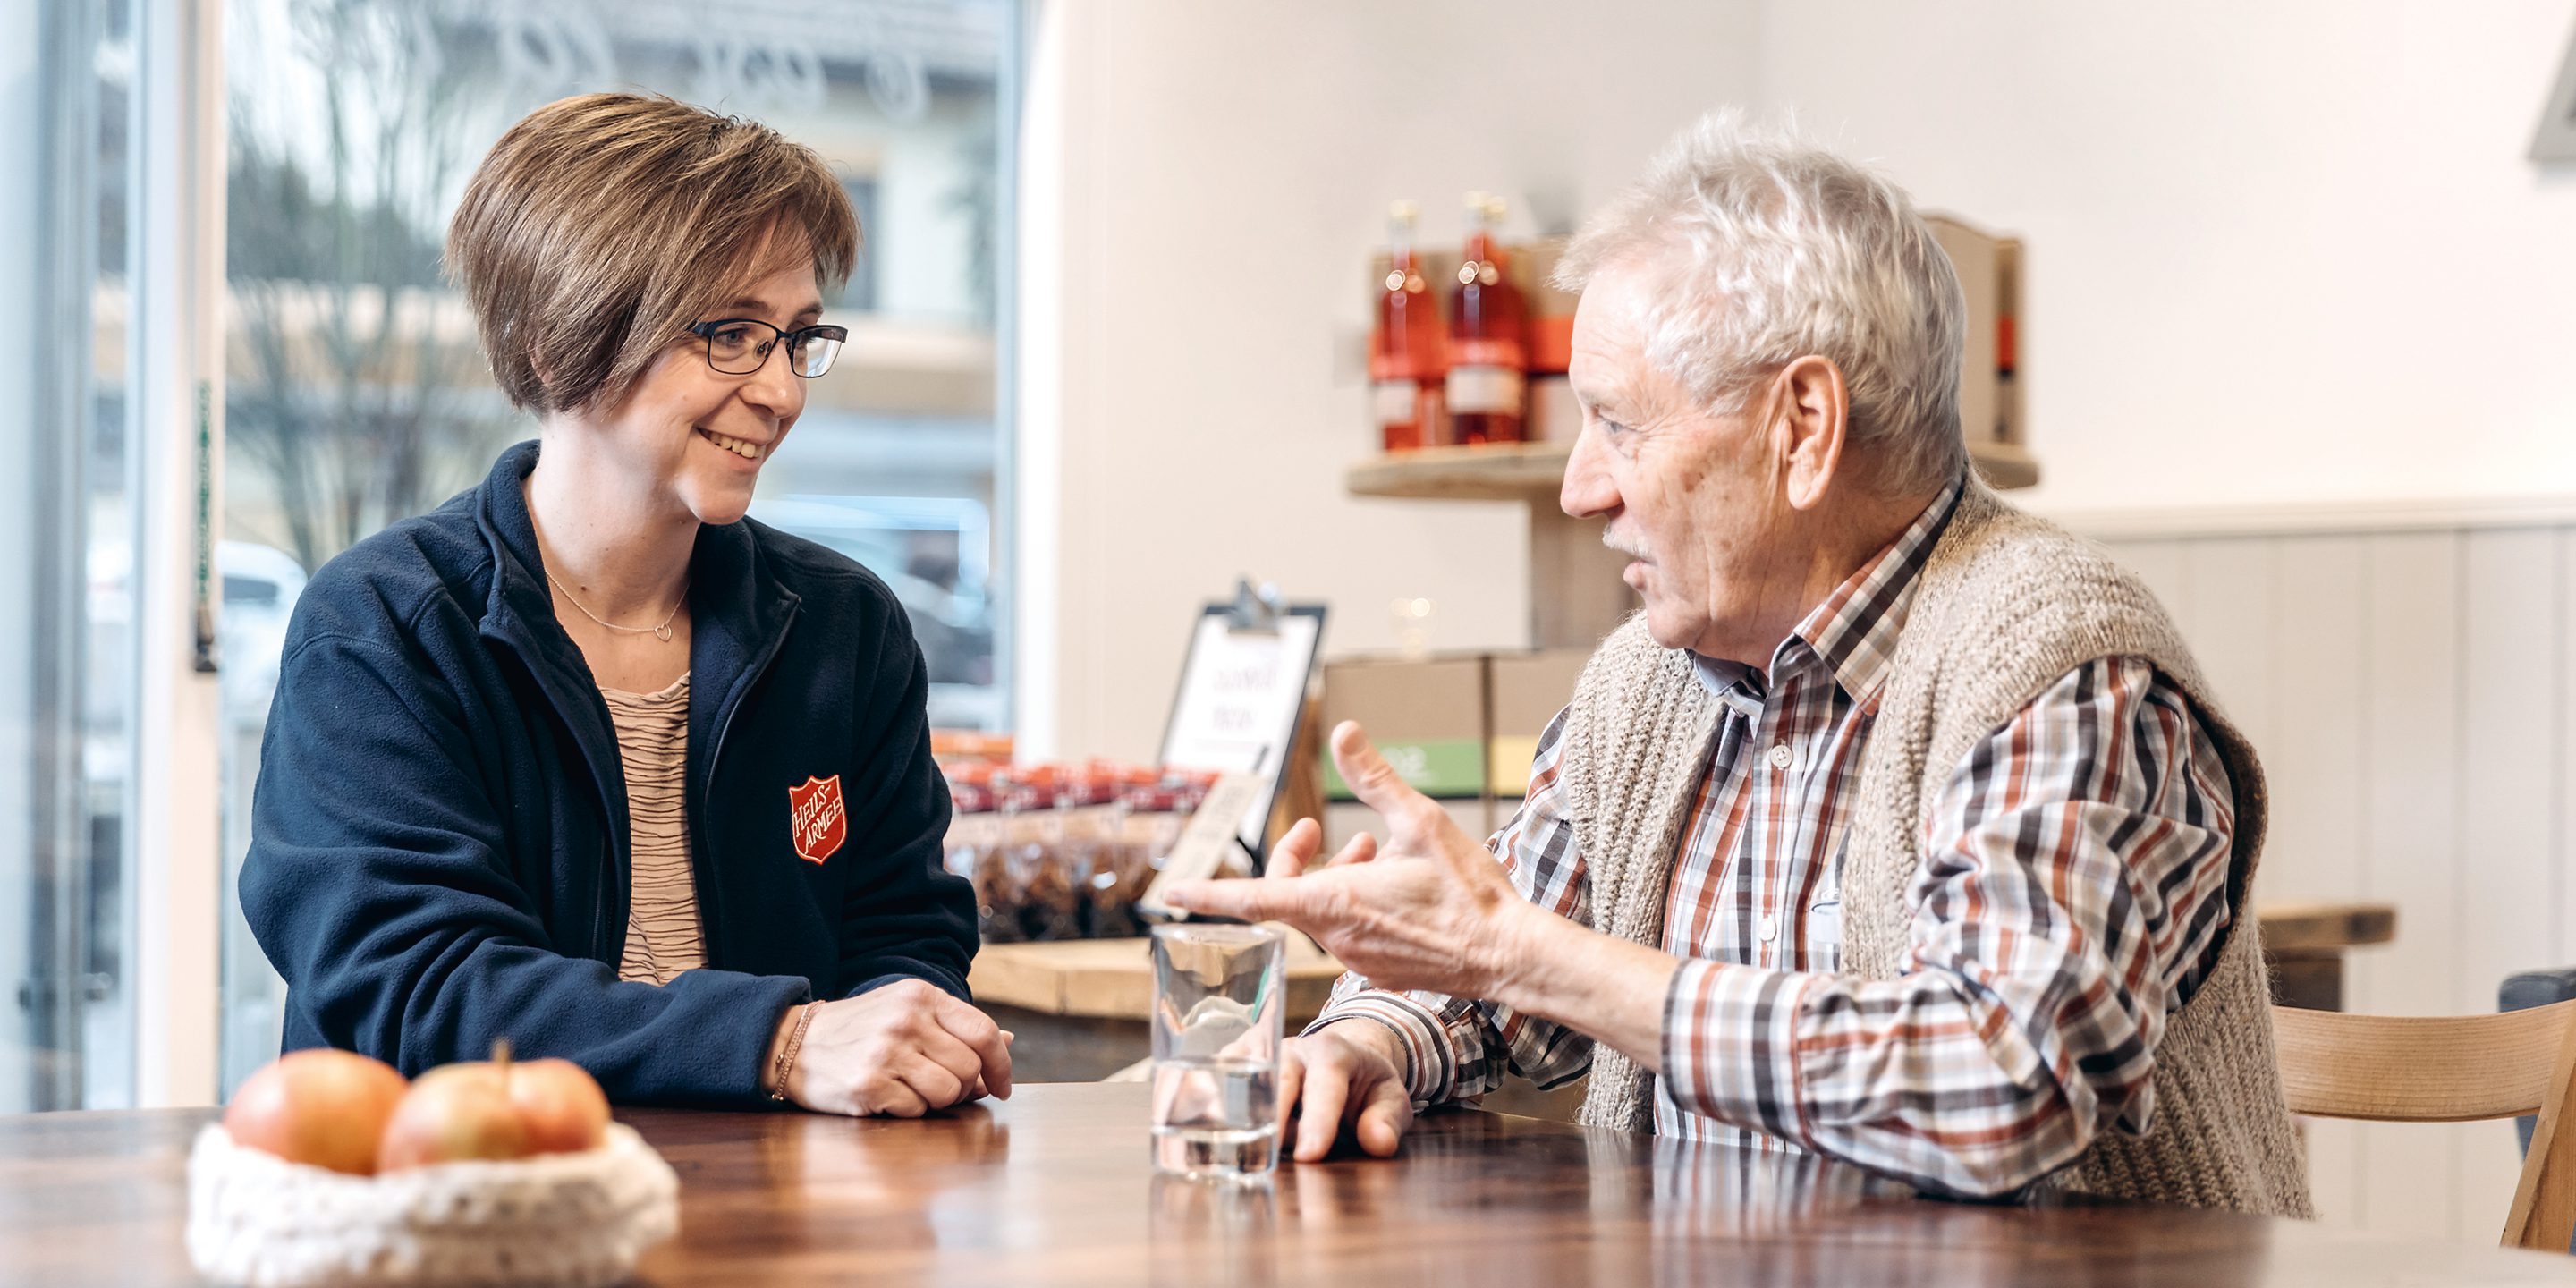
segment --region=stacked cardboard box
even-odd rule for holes
[[[2027,446],[2019,352],[2027,337],[2022,326],[2021,240],[1991,233],[1956,217],[1934,214],[1926,217],[1936,240],[1952,260],[1963,289],[1967,311],[1959,405],[1963,434],[1972,446]]]
[[[1440,802],[1464,830],[1482,838],[1489,830],[1483,726],[1484,658],[1480,655],[1449,655],[1418,659],[1353,659],[1325,664],[1321,711],[1327,744],[1322,750],[1326,841],[1330,851],[1360,831],[1384,832],[1374,812],[1360,802],[1330,760],[1328,732],[1346,720],[1358,721],[1397,773],[1416,790]]]
[[[1357,658],[1325,664],[1321,724],[1326,731],[1347,719],[1359,722],[1399,775],[1418,790],[1440,802],[1465,831],[1482,839],[1503,826],[1517,809],[1526,787],[1530,761],[1543,729],[1569,699],[1589,650],[1562,649],[1523,653],[1438,655],[1421,659]],[[1383,825],[1342,780],[1325,753],[1323,769],[1327,845],[1334,849],[1361,830],[1383,834]]]
[[[1590,650],[1556,649],[1514,654],[1498,654],[1488,657],[1487,704],[1488,793],[1497,803],[1498,812],[1506,818],[1526,791],[1531,764],[1542,732],[1570,700]]]

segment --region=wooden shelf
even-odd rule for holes
[[[1437,447],[1375,456],[1348,468],[1345,488],[1353,495],[1385,498],[1551,501],[1560,487],[1570,448],[1562,442],[1484,446]],[[2023,447],[2011,444],[1971,444],[1970,455],[1988,484],[2001,490],[2035,486],[2039,477],[2038,465]]]
[[[1525,500],[1556,495],[1571,451],[1562,442],[1502,445],[1437,447],[1378,455],[1351,466],[1346,476],[1346,490],[1357,496],[1429,499]]]

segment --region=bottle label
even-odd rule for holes
[[[1419,386],[1411,380],[1387,380],[1373,384],[1371,393],[1376,423],[1383,425],[1404,425],[1416,423],[1419,417]]]
[[[1452,336],[1448,342],[1450,359],[1453,363],[1465,365],[1503,367],[1518,371],[1526,366],[1524,346],[1517,338]]]
[[[1417,361],[1414,354],[1401,348],[1385,348],[1373,346],[1368,362],[1368,377],[1372,382],[1411,381],[1418,379],[1425,364]],[[1438,369],[1434,365],[1432,370],[1435,375]]]
[[[1494,414],[1517,416],[1522,413],[1524,385],[1522,373],[1515,367],[1452,366],[1448,373],[1446,390],[1448,407],[1453,415]]]

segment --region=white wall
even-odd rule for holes
[[[2388,899],[2401,907],[2397,944],[2358,955],[2351,1002],[2377,1012],[2485,1010],[2506,971],[2576,958],[2576,842],[2570,842],[2576,567],[2576,168],[2538,169],[2522,156],[2576,19],[2576,0],[2180,1],[2140,13],[2035,0],[1743,0],[1738,4],[1184,3],[1177,0],[1047,0],[1037,45],[1030,124],[1020,571],[1025,740],[1036,753],[1150,754],[1173,684],[1186,617],[1245,570],[1334,603],[1336,650],[1391,644],[1383,604],[1398,594],[1438,598],[1442,647],[1520,644],[1526,616],[1519,517],[1505,507],[1349,500],[1340,473],[1369,450],[1350,351],[1366,314],[1358,268],[1388,197],[1422,199],[1433,240],[1455,236],[1455,193],[1474,186],[1539,197],[1558,221],[1595,203],[1698,111],[1730,101],[1795,110],[1808,130],[1882,164],[1922,199],[2029,239],[2027,373],[2032,440],[2048,483],[2025,498],[2058,514],[2147,511],[2118,550],[2157,584],[2270,765],[2276,818],[2265,897]],[[2334,1219],[2490,1240],[2513,1171],[2509,1130],[2496,1127],[2325,1127],[2317,1136],[2320,1193]],[[2171,517],[2221,506],[2256,515],[2307,506],[2296,535],[2247,535]],[[1462,45],[1494,63],[1458,67],[1435,56]]]
[[[1363,255],[1380,242],[1389,199],[1420,199],[1429,240],[1459,236],[1458,195],[1472,187],[1521,196],[1566,220],[1633,175],[1660,141],[1703,109],[1750,96],[1756,31],[1754,4],[1510,3],[1193,3],[1188,0],[1057,0],[1042,7],[1033,68],[1025,230],[1021,568],[1022,741],[1036,751],[1150,757],[1167,711],[1190,618],[1243,572],[1277,581],[1292,597],[1330,599],[1329,650],[1392,646],[1389,600],[1424,594],[1438,601],[1435,647],[1521,646],[1527,630],[1522,513],[1508,506],[1353,500],[1341,490],[1344,467],[1372,450],[1357,359],[1368,308]]]
[[[1549,225],[1570,220],[1635,171],[1657,144],[1703,109],[1732,101],[1795,111],[1808,130],[1884,165],[1924,201],[2024,235],[2031,245],[2026,352],[2031,434],[2047,482],[2024,498],[2047,512],[2497,498],[2576,492],[2576,234],[2576,167],[2537,168],[2522,155],[2576,18],[2576,0],[2288,0],[2260,5],[2194,0],[2137,14],[2037,0],[1553,4],[1048,1],[1036,45],[1025,249],[1028,363],[1022,450],[1022,736],[1033,748],[1134,756],[1153,750],[1191,605],[1248,571],[1334,604],[1333,651],[1389,646],[1388,599],[1423,594],[1439,601],[1437,647],[1517,646],[1527,614],[1519,517],[1510,507],[1351,500],[1340,472],[1368,448],[1353,353],[1366,313],[1357,268],[1391,196],[1421,199],[1431,240],[1455,237],[1457,192],[1483,186],[1535,200]]]
[[[2025,234],[2029,245],[2028,393],[2032,443],[2047,481],[2030,499],[2043,509],[2510,495],[2576,491],[2576,188],[2576,166],[2544,172],[2523,157],[2576,17],[2571,0],[2185,0],[2148,9],[2011,0],[1916,5],[1867,0],[1767,2],[1761,27],[1764,102],[1797,109],[1807,129],[1881,163],[1924,202]]]

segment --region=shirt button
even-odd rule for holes
[[[1767,913],[1760,918],[1759,927],[1759,936],[1762,942],[1768,943],[1776,940],[1778,929],[1778,920],[1776,915]]]
[[[1785,742],[1771,747],[1768,753],[1769,764],[1778,769],[1786,769],[1792,764],[1793,754],[1791,749]]]

